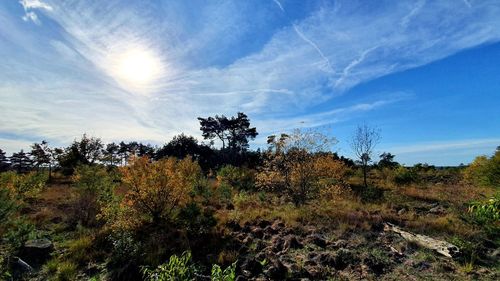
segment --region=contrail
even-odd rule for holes
[[[329,72],[333,72],[333,69],[328,58],[327,58],[318,46],[312,41],[303,34],[299,29],[296,24],[293,24],[294,29],[298,36],[313,47],[314,48],[315,48],[319,55],[324,59],[326,64],[327,64],[329,71]]]
[[[332,73],[333,69],[329,60],[324,54],[317,44],[316,44],[301,32],[296,24],[292,24],[295,31],[298,36],[304,41],[310,45],[315,49],[325,62],[328,68],[327,72]],[[273,1],[279,8],[284,14],[286,12],[285,11],[282,5],[279,1],[280,0],[273,0]]]
[[[281,4],[278,0],[273,0],[283,12],[284,12],[283,6]]]

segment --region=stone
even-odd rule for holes
[[[264,234],[263,230],[261,230],[263,229],[257,226],[256,226],[251,229],[251,233],[257,238],[262,239]]]
[[[317,234],[312,234],[308,236],[307,237],[306,241],[322,248],[325,248],[327,244],[327,242],[323,235]]]
[[[290,249],[298,249],[303,248],[303,247],[302,243],[299,242],[295,235],[289,235],[284,238],[283,247],[283,251],[287,251]]]
[[[278,233],[278,230],[269,225],[265,227],[264,230],[265,234],[268,235],[273,235]]]
[[[28,240],[24,245],[20,251],[19,256],[23,260],[32,266],[37,266],[41,265],[50,258],[50,255],[53,250],[53,245],[51,241],[47,239],[36,239],[34,240]]]
[[[248,258],[250,259],[246,259],[241,265],[241,269],[244,271],[247,271],[248,273],[244,274],[248,277],[255,276],[259,275],[262,271],[263,270],[262,266],[263,265],[254,258]],[[250,273],[249,274],[249,275],[246,274]]]
[[[444,207],[440,206],[438,206],[431,208],[429,211],[429,213],[437,215],[444,214],[446,213],[446,209]]]
[[[267,276],[273,280],[282,280],[286,279],[287,275],[287,269],[278,259],[274,259],[276,260],[272,261],[271,265],[267,271]]]
[[[337,251],[334,257],[334,268],[338,270],[343,270],[349,266],[350,265],[354,265],[359,263],[359,258],[356,257],[351,251],[344,249],[339,249],[341,250]]]

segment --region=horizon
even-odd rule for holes
[[[47,140],[51,146],[66,146],[85,133],[108,142],[133,140],[160,146],[182,132],[202,140],[197,118],[218,115],[234,116],[239,111],[246,113],[259,134],[250,149],[263,148],[268,135],[289,131],[295,128],[314,128],[336,138],[339,142],[332,150],[353,159],[348,142],[358,124],[366,124],[381,129],[381,141],[375,149],[376,156],[386,151],[396,155],[395,160],[406,165],[422,163],[439,166],[456,166],[470,163],[476,156],[493,154],[500,141],[499,113],[500,103],[500,3],[496,1],[411,1],[372,3],[365,1],[282,1],[275,0],[246,2],[164,1],[152,2],[17,0],[0,2],[0,74],[3,78],[0,87],[0,148],[10,154],[29,147],[32,143]]]

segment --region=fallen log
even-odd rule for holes
[[[384,223],[384,231],[390,231],[398,234],[404,239],[410,242],[416,243],[419,246],[433,250],[447,257],[453,258],[459,255],[460,252],[458,247],[452,244],[445,241],[435,239],[428,236],[413,233],[405,231],[393,224],[389,223]]]

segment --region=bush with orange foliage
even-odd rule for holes
[[[320,190],[334,186],[345,186],[345,179],[350,169],[340,161],[334,159],[332,155],[325,152],[334,141],[316,132],[296,130],[291,136],[282,134],[278,140],[272,135],[267,142],[270,146],[265,159],[263,167],[256,178],[256,184],[260,189],[274,192],[285,193],[295,205],[302,205],[308,200],[315,197],[319,194]]]
[[[201,169],[197,162],[188,157],[181,160],[174,158],[168,158],[153,162],[147,157],[133,158],[127,166],[121,168],[122,176],[122,180],[129,188],[122,201],[122,205],[129,213],[126,217],[133,217],[146,219],[154,223],[170,220],[175,212],[188,203],[193,186],[202,176]]]

